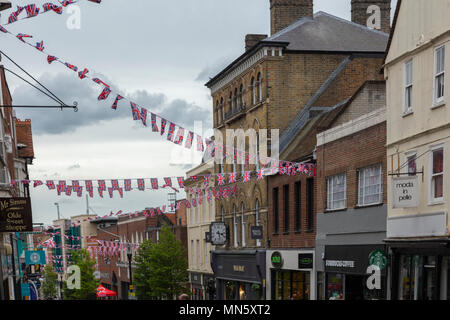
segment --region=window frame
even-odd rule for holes
[[[245,213],[245,205],[243,201],[241,204],[241,237],[242,247],[245,247],[246,245],[246,230]]]
[[[403,97],[403,114],[408,114],[413,112],[413,93],[414,73],[413,58],[411,58],[404,63],[404,76]],[[408,82],[408,69],[409,65],[411,69],[411,80],[412,81]],[[410,90],[410,106],[408,106],[407,91],[409,88]]]
[[[357,207],[364,207],[382,204],[383,202],[383,168],[381,163],[377,163],[379,164],[375,164],[364,167],[357,170],[358,174],[357,173],[358,181],[357,185],[358,189],[358,193],[357,191],[358,196]],[[368,203],[361,203],[360,200],[362,198],[364,202],[364,200],[366,196],[365,194],[361,196],[361,186],[360,184],[361,180],[361,176],[360,176],[363,170],[369,169],[375,167],[379,167],[380,187],[379,200],[378,202]],[[366,186],[366,177],[364,177],[364,186],[363,190],[365,190]]]
[[[434,49],[434,67],[433,88],[433,106],[438,106],[444,103],[445,99],[445,66],[446,48],[445,44],[442,44]],[[438,66],[438,54],[439,50],[443,50],[444,55],[443,60],[443,67],[442,71],[438,72],[437,68]],[[443,75],[443,88],[444,86],[443,94],[441,97],[437,97],[438,89],[438,78]]]
[[[333,175],[326,178],[327,190],[327,211],[332,211],[343,210],[347,209],[347,185],[346,172],[345,172]],[[344,187],[344,199],[342,200],[338,200],[340,203],[340,201],[344,201],[344,206],[342,207],[338,207],[330,206],[330,204],[334,204],[337,200],[334,199],[334,194],[332,191],[330,195],[330,189],[337,187],[332,183],[329,182],[334,178],[339,177],[343,175],[344,181],[343,183]]]
[[[429,170],[429,183],[428,187],[429,193],[429,205],[441,204],[444,203],[445,187],[445,149],[444,144],[438,144],[440,145],[435,145],[430,147]],[[442,150],[443,154],[443,161],[442,172],[437,174],[433,174],[433,166],[434,152],[441,150]],[[434,195],[434,186],[433,179],[437,176],[441,176],[443,177],[442,186],[442,192],[443,196],[439,198],[435,198]]]

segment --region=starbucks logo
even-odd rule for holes
[[[380,250],[376,250],[376,251],[371,252],[369,256],[369,265],[371,265],[378,266],[380,270],[383,270],[386,266],[387,262],[387,258],[384,252]]]

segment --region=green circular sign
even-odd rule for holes
[[[369,264],[377,266],[382,270],[386,267],[387,262],[387,258],[385,253],[383,251],[379,250],[374,250],[376,251],[371,252],[369,256]]]
[[[283,260],[280,252],[275,251],[275,252],[272,253],[271,258],[272,265],[276,268],[281,268],[283,264]]]

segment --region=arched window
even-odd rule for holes
[[[259,200],[257,198],[255,205],[255,216],[256,226],[259,226],[260,224],[260,214],[259,210],[260,206],[259,204]],[[261,240],[257,239],[256,242],[256,246],[259,247],[261,246]]]
[[[233,231],[234,247],[237,247],[238,245],[237,225],[237,209],[235,203],[233,206]]]
[[[244,106],[243,95],[243,84],[240,85],[239,94],[239,104],[242,108]]]
[[[241,235],[242,247],[245,247],[246,245],[246,231],[245,224],[246,226],[245,219],[245,206],[243,202],[241,204]]]
[[[252,100],[252,104],[253,106],[256,102],[256,98],[255,85],[255,81],[254,77],[252,77],[251,82],[251,88]]]
[[[234,108],[233,103],[233,97],[232,92],[230,92],[229,97],[230,112],[233,111]]]
[[[234,106],[238,111],[240,106],[240,104],[239,106],[238,95],[238,90],[239,89],[235,88],[234,95]]]
[[[217,124],[220,124],[222,122],[221,117],[221,113],[219,101],[217,101],[216,104],[216,114]]]
[[[224,100],[222,96],[220,104],[221,106],[222,118],[221,116],[222,122],[223,122],[225,118],[225,111]]]
[[[258,73],[257,78],[257,97],[259,102],[262,101],[262,84],[261,73]]]

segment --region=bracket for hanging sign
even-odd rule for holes
[[[422,183],[424,180],[424,169],[422,166],[422,170],[421,172],[409,173],[391,173],[387,175],[390,176],[405,176],[403,175],[415,176],[419,174],[423,175],[422,176]]]
[[[74,101],[73,106],[65,105],[58,106],[42,105],[38,105],[34,106],[30,105],[0,105],[0,108],[40,108],[57,109],[61,109],[61,111],[64,109],[72,109],[75,111],[73,112],[78,112],[78,103]]]

